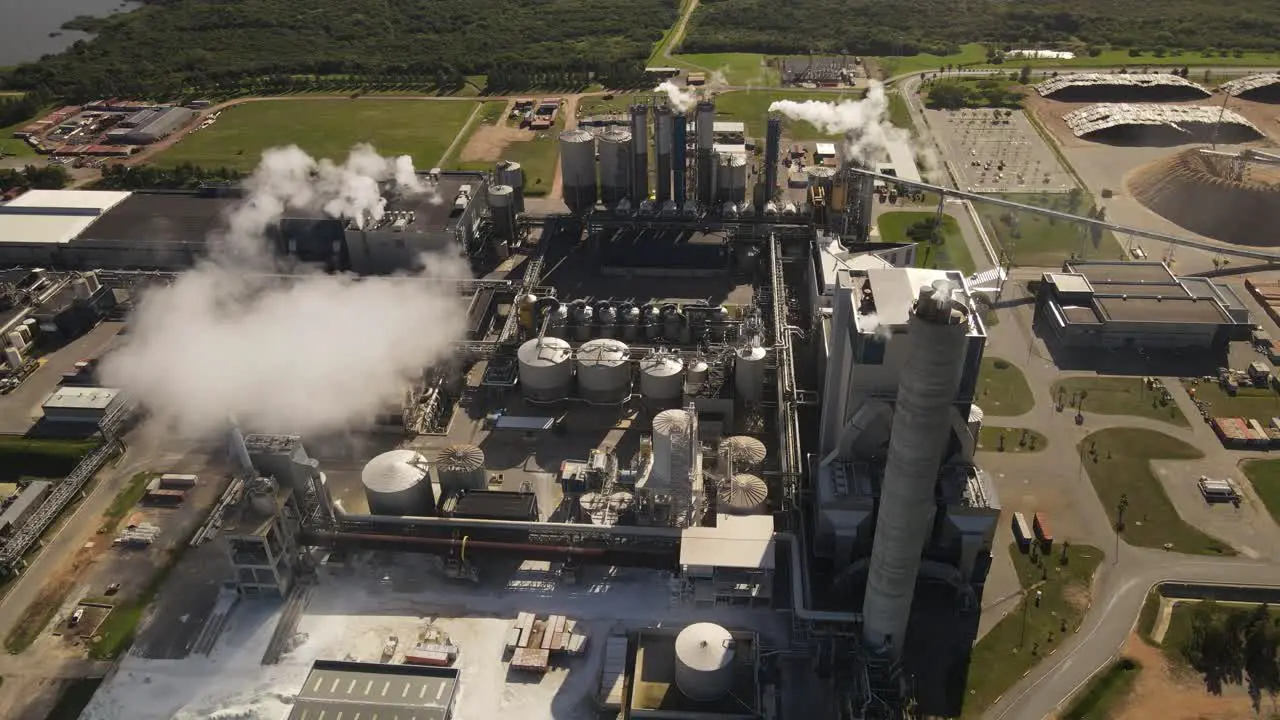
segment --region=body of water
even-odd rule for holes
[[[63,50],[77,40],[88,36],[83,33],[61,30],[62,24],[80,15],[103,16],[136,8],[139,4],[118,0],[0,0],[0,16],[5,19],[0,25],[0,66],[9,66],[38,59],[43,55]],[[61,33],[51,37],[49,33]]]

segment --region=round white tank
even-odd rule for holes
[[[691,452],[693,423],[688,411],[681,409],[672,409],[658,413],[653,420],[653,479],[657,485],[667,484],[674,478],[684,478],[692,461]]]
[[[597,196],[595,150],[595,137],[590,133],[581,129],[563,131],[560,136],[560,144],[563,199],[571,212],[583,212],[591,209],[595,204]]]
[[[764,511],[768,495],[768,490],[766,482],[756,475],[741,473],[735,475],[729,482],[721,498],[727,511],[734,514],[755,514]]]
[[[655,353],[643,359],[640,363],[640,392],[647,400],[658,401],[673,401],[681,398],[683,381],[682,376],[684,364],[677,356],[665,353]]]
[[[510,207],[513,197],[514,189],[510,186],[498,184],[490,186],[488,190],[489,203],[492,208],[505,208]]]
[[[386,452],[370,460],[363,469],[361,477],[371,515],[420,516],[434,513],[434,497],[429,475],[429,469],[426,459],[418,453],[410,450],[399,449]]]
[[[736,352],[734,377],[737,396],[744,401],[753,402],[760,400],[763,390],[766,350],[761,347],[754,346],[741,348]]]
[[[581,396],[591,402],[600,403],[622,403],[630,393],[631,378],[630,371],[630,351],[627,345],[617,340],[603,338],[586,342],[579,348],[577,364],[578,385]]]
[[[565,340],[554,337],[542,337],[529,340],[520,347],[517,354],[519,365],[519,377],[524,396],[528,399],[536,401],[555,401],[567,398],[572,378],[573,369],[570,345]]]
[[[754,437],[744,436],[733,436],[723,441],[720,448],[721,456],[731,463],[735,472],[745,472],[759,467],[768,455],[764,443]]]
[[[697,360],[690,366],[688,374],[688,382],[692,385],[700,386],[705,383],[709,375],[709,364],[702,360]]]
[[[675,679],[678,689],[688,698],[695,701],[711,701],[723,697],[731,690],[733,682],[733,662],[735,655],[734,641],[731,634],[724,628],[713,623],[696,623],[683,629],[675,640]]]
[[[483,450],[475,445],[457,444],[446,448],[439,453],[435,462],[437,474],[442,492],[459,490],[482,491],[488,489]]]

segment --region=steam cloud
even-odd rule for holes
[[[663,82],[656,87],[654,91],[664,93],[667,95],[670,105],[678,112],[687,112],[693,109],[698,101],[697,93],[676,85],[669,80]]]
[[[338,431],[370,420],[389,403],[401,400],[407,384],[426,367],[449,357],[451,342],[462,335],[465,315],[451,285],[439,279],[471,276],[464,260],[453,256],[423,256],[421,272],[411,277],[366,279],[295,268],[287,279],[267,276],[286,262],[272,254],[265,232],[290,208],[315,209],[358,222],[381,218],[386,208],[378,183],[389,183],[402,194],[432,192],[417,179],[410,158],[383,158],[367,145],[360,145],[341,164],[314,159],[296,147],[268,150],[247,184],[248,197],[229,214],[226,230],[211,237],[211,256],[168,286],[143,293],[123,346],[102,359],[103,383],[122,389],[184,434],[208,434],[222,430],[229,415],[258,430],[297,433]]]
[[[779,112],[790,119],[807,121],[826,133],[843,135],[845,139],[842,150],[846,159],[867,164],[873,163],[885,152],[890,142],[909,139],[909,133],[892,125],[888,118],[888,99],[882,83],[872,81],[865,99],[831,103],[812,100],[801,102],[786,100],[771,103],[769,112]]]

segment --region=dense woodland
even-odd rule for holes
[[[127,166],[113,163],[103,166],[102,177],[93,185],[94,189],[112,190],[163,189],[194,189],[209,183],[223,183],[239,181],[242,177],[242,173],[226,167],[212,168],[204,168],[185,163],[172,167],[163,167],[151,165]]]
[[[80,17],[70,25],[97,33],[94,39],[77,42],[66,52],[15,68],[7,79],[10,86],[74,100],[87,100],[102,96],[173,96],[196,92],[232,92],[260,78],[287,76],[348,76],[366,85],[385,83],[458,86],[463,75],[492,74],[507,88],[551,77],[559,81],[579,81],[591,77],[626,85],[638,77],[652,48],[676,19],[678,0],[467,0],[184,0],[151,0],[142,10],[95,20]]]
[[[1104,46],[1201,50],[1209,48],[1280,51],[1280,0],[1161,0],[1157,2],[1138,0],[910,0],[848,0],[834,5],[826,0],[701,0],[680,51],[685,52],[761,52],[765,53],[842,52],[864,55],[950,54],[965,42],[1068,44],[1081,48]]]

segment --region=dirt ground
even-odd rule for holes
[[[506,148],[513,143],[531,141],[538,135],[533,130],[512,127],[507,123],[512,106],[509,102],[503,112],[501,120],[495,125],[481,125],[473,133],[459,155],[459,161],[463,163],[477,162],[492,163],[502,159]]]
[[[1235,686],[1227,687],[1221,696],[1214,696],[1206,692],[1202,682],[1182,669],[1171,668],[1160,649],[1148,645],[1135,635],[1131,635],[1122,651],[1142,664],[1142,668],[1128,699],[1117,709],[1116,720],[1148,720],[1155,717],[1164,720],[1230,720],[1254,716],[1250,699],[1242,688]],[[1273,711],[1269,701],[1264,699],[1263,712]]]

